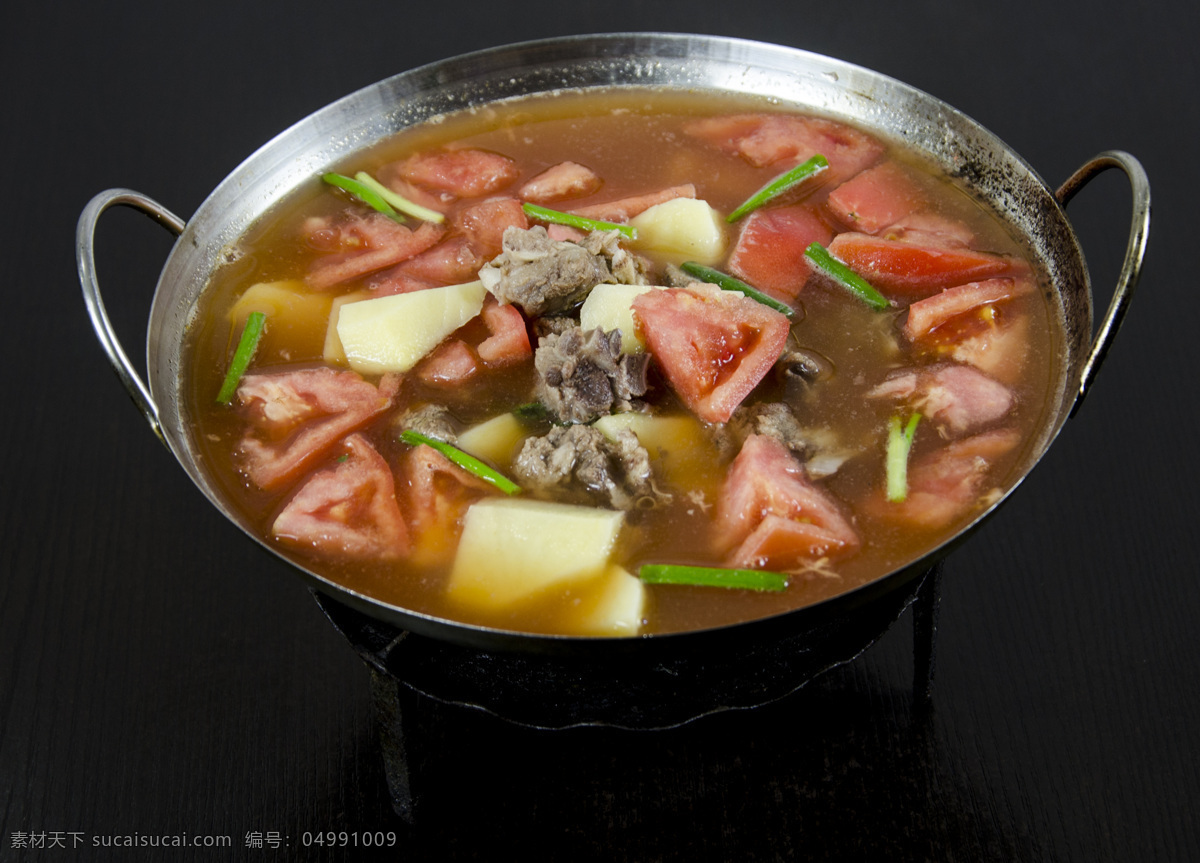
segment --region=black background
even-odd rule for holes
[[[1196,210],[1200,15],[1193,3],[1034,2],[782,3],[760,0],[582,4],[308,2],[285,3],[11,3],[0,31],[1,301],[4,358],[0,559],[0,859],[106,859],[102,850],[18,850],[15,834],[229,834],[234,852],[116,853],[117,859],[248,859],[343,856],[299,847],[304,831],[397,830],[397,859],[705,860],[821,859],[1130,861],[1199,859],[1197,733],[1200,724],[1198,474]],[[92,194],[115,185],[138,189],[186,217],[227,173],[268,138],[335,98],[402,70],[464,51],[542,36],[614,30],[659,30],[722,34],[777,42],[839,57],[911,83],[973,116],[1022,154],[1053,187],[1100,149],[1124,148],[1143,160],[1154,191],[1154,222],[1140,292],[1087,402],[1016,495],[946,566],[933,716],[921,723],[912,711],[910,614],[868,653],[782,703],[657,734],[591,730],[537,734],[464,717],[428,752],[425,817],[409,830],[389,810],[364,667],[323,617],[299,580],[248,542],[202,499],[126,398],[90,332],[71,255],[76,217]],[[148,301],[171,238],[141,216],[122,209],[105,216],[98,235],[100,284],[129,354],[141,357]],[[1070,204],[1102,307],[1114,282],[1128,231],[1129,191],[1119,172],[1105,173]],[[245,849],[249,831],[287,836],[288,849]]]

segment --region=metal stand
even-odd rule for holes
[[[779,638],[758,649],[758,653],[728,668],[714,667],[709,659],[646,663],[644,667],[589,663],[546,656],[499,656],[423,638],[378,622],[317,593],[316,598],[323,611],[348,640],[370,668],[372,694],[389,794],[396,813],[410,825],[416,820],[420,796],[414,789],[448,720],[472,708],[481,721],[505,721],[514,725],[548,730],[590,725],[651,730],[670,729],[719,710],[749,708],[785,697],[830,668],[850,662],[872,645],[910,604],[913,609],[913,713],[922,722],[931,712],[941,571],[940,561],[918,578],[915,589],[887,602],[861,607],[845,618],[837,617],[796,639]]]

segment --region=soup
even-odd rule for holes
[[[1045,416],[1061,336],[1040,273],[1004,224],[915,155],[851,126],[761,103],[696,94],[617,90],[532,97],[475,109],[402,132],[300,190],[247,233],[214,276],[187,347],[189,409],[199,447],[226,496],[282,555],[351,589],[415,612],[508,630],[583,635],[639,635],[710,627],[770,615],[846,592],[921,557],[970,522],[1016,480]],[[229,367],[250,355],[244,373]]]

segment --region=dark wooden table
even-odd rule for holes
[[[140,2],[16,4],[0,32],[3,295],[3,511],[0,543],[0,860],[361,858],[361,850],[302,847],[305,833],[392,831],[398,859],[703,860],[817,859],[1130,861],[1199,859],[1200,647],[1198,328],[1197,155],[1200,121],[1196,6],[1179,1],[1136,7],[1110,2],[779,4],[772,0],[538,5],[501,12],[499,4],[233,3],[178,6]],[[404,69],[463,51],[527,38],[604,30],[667,30],[718,33],[778,42],[840,57],[907,81],[965,111],[1003,138],[1055,186],[1100,149],[1125,148],[1141,158],[1154,185],[1154,227],[1140,293],[1088,401],[1017,494],[945,567],[933,710],[923,715],[912,698],[911,613],[865,654],[776,705],[651,734],[589,729],[544,733],[452,711],[421,745],[423,811],[412,828],[394,815],[387,792],[367,671],[297,578],[246,540],[209,506],[147,429],[107,367],[85,316],[72,261],[74,220],[92,194],[114,185],[137,188],[187,216],[235,165],[274,134],[334,98]],[[99,268],[108,303],[131,355],[140,356],[149,297],[171,238],[134,213],[115,211],[101,223]],[[1121,176],[1110,171],[1071,204],[1102,304],[1112,288],[1128,228],[1129,192]],[[189,843],[228,836],[230,848],[104,848],[110,837],[141,843],[185,833]]]

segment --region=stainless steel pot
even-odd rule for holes
[[[216,508],[267,549],[246,518],[229,506],[201,464],[181,391],[182,346],[211,273],[246,229],[294,188],[388,135],[443,113],[499,99],[564,88],[657,87],[756,95],[842,119],[917,150],[942,167],[1019,231],[1051,286],[1064,326],[1062,373],[1055,386],[1051,416],[1033,446],[1022,476],[1039,460],[1087,392],[1119,326],[1140,274],[1149,228],[1150,198],[1147,177],[1135,157],[1108,150],[1087,163],[1055,191],[1023,159],[976,122],[930,95],[878,73],[829,58],[779,46],[718,37],[658,34],[612,34],[529,42],[465,55],[405,72],[347,96],[302,120],[254,153],[214,190],[186,223],[151,199],[123,188],[97,194],[81,214],[77,234],[77,259],[84,296],[98,338],[116,372],[150,426]],[[914,579],[969,534],[999,504],[999,500],[969,526],[921,560],[840,597],[773,618],[713,631],[627,640],[543,636],[497,631],[429,617],[358,594],[307,570],[299,570],[314,587],[373,617],[423,635],[480,648],[607,655],[667,645],[692,649],[700,637],[709,642],[719,635],[758,638],[763,631],[820,632],[822,624],[912,585]],[[179,236],[161,274],[151,308],[147,340],[148,383],[143,381],[121,346],[107,316],[96,275],[93,250],[96,222],[107,208],[132,205]],[[1095,175],[1114,166],[1125,173],[1133,189],[1132,222],[1124,264],[1108,309],[1094,336],[1091,289],[1086,263],[1063,207]]]

